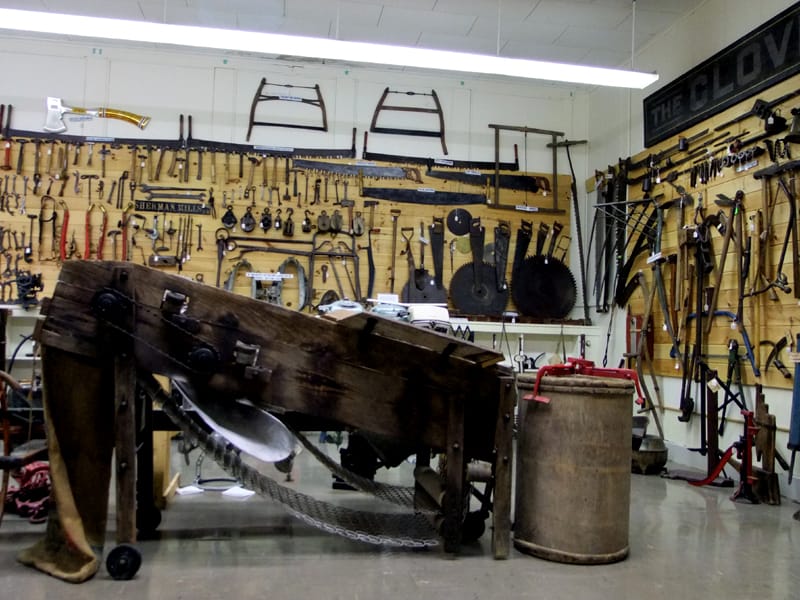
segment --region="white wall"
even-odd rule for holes
[[[613,89],[602,89],[592,93],[588,101],[588,129],[590,138],[589,165],[601,169],[621,158],[634,155],[643,150],[643,99],[788,7],[796,3],[789,0],[767,0],[759,2],[748,0],[708,0],[653,41],[634,58],[635,70],[659,72],[660,80],[645,90],[632,92]],[[671,443],[671,458],[701,468],[705,467],[705,458],[684,448],[699,447],[699,419],[695,417],[689,425],[678,422],[676,412],[669,410],[664,414],[665,436]],[[785,429],[778,436],[778,449],[788,458],[785,430],[788,426],[791,393],[785,390],[765,389],[766,400],[777,419],[779,429]],[[614,332],[609,352],[609,365],[616,365],[625,350],[625,320],[623,312],[619,309],[614,317]],[[665,405],[677,410],[680,394],[680,379],[663,378],[661,384]],[[731,423],[719,445],[724,449],[741,435],[741,426]],[[781,482],[782,492],[795,499],[800,498],[800,485],[796,479],[790,489],[782,477]],[[746,389],[745,393],[749,407],[754,406],[753,389]],[[608,316],[596,315],[598,324],[607,326]]]

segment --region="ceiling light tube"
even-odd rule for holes
[[[591,85],[642,89],[659,79],[657,74],[641,72],[439,50],[257,32],[52,13],[9,9],[0,9],[0,31],[7,30],[80,37],[193,47],[271,55],[303,57],[347,62],[386,65],[542,80]]]

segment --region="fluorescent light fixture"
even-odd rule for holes
[[[642,89],[659,79],[657,74],[613,69],[438,50],[256,32],[148,22],[9,9],[0,9],[0,29],[78,37],[128,41],[274,55],[292,56],[340,61],[503,76],[581,84]]]

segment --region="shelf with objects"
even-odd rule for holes
[[[494,349],[504,354],[506,363],[513,367],[516,372],[526,372],[534,370],[543,365],[564,362],[566,358],[581,357],[592,361],[599,365],[602,360],[603,337],[604,333],[599,326],[554,323],[548,324],[520,323],[510,319],[506,321],[479,321],[455,318],[451,318],[451,325],[457,335],[470,335],[474,342],[483,346]]]

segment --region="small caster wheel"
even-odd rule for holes
[[[476,541],[482,536],[486,529],[485,522],[487,515],[479,511],[468,512],[462,524],[462,541],[465,543],[470,543]]]
[[[142,560],[141,554],[138,549],[129,544],[120,544],[111,550],[106,559],[106,568],[108,572],[114,580],[129,580],[133,578],[140,568]]]

